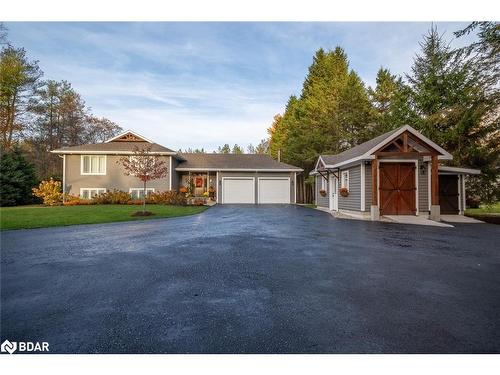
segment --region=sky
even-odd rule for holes
[[[321,47],[328,50],[340,45],[346,52],[352,69],[356,71],[368,86],[374,86],[377,71],[382,66],[397,74],[409,73],[415,55],[419,50],[419,43],[432,23],[184,23],[21,23],[5,23],[9,33],[8,38],[13,46],[26,48],[30,58],[38,60],[45,79],[66,80],[81,94],[96,116],[105,117],[156,142],[172,149],[203,148],[209,152],[224,144],[255,145],[264,138],[275,114],[282,113],[290,94],[300,95],[301,87],[315,51]],[[467,44],[474,39],[473,35],[454,40],[453,32],[465,27],[468,23],[435,23],[440,33],[456,47]]]

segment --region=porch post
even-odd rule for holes
[[[371,164],[372,168],[372,193],[371,214],[371,220],[375,221],[380,219],[380,214],[378,198],[378,160],[375,156],[375,159],[373,159]]]
[[[430,220],[440,221],[440,215],[439,192],[439,187],[438,164],[438,159],[436,154],[431,157],[431,201]]]

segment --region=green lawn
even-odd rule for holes
[[[182,216],[200,213],[208,208],[204,206],[179,206],[157,205],[147,205],[147,210],[153,212],[155,215],[147,217],[131,217],[133,213],[142,209],[142,206],[136,205],[91,205],[85,206],[56,206],[52,207],[34,206],[4,207],[0,208],[0,230],[62,226],[80,224],[88,224],[151,219]]]
[[[499,215],[500,213],[500,202],[496,202],[496,203],[490,206],[483,205],[479,208],[471,209],[467,209],[466,212],[467,215]]]

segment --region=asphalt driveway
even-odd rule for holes
[[[1,232],[1,341],[49,341],[51,352],[88,353],[446,353],[500,352],[500,227],[488,224],[465,224],[450,228],[441,228],[342,220],[312,209],[293,206],[217,206],[199,215],[172,219]]]

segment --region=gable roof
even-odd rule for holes
[[[65,147],[51,151],[52,153],[61,154],[80,154],[84,153],[89,154],[133,154],[136,149],[141,149],[150,148],[152,153],[160,155],[176,155],[176,152],[164,146],[157,144],[138,134],[130,130],[127,130],[109,139],[102,143],[79,145]]]
[[[186,160],[177,165],[176,171],[204,170],[203,171],[209,170],[244,171],[280,171],[301,172],[302,169],[285,163],[279,162],[273,159],[268,155],[262,154],[224,154],[208,153],[204,154],[200,153],[183,153],[179,155]]]
[[[127,130],[105,141],[105,143],[111,142],[122,141],[128,142],[127,138],[129,137],[134,141],[142,141],[150,143],[155,143],[141,135],[131,130]]]
[[[65,147],[51,151],[52,153],[61,154],[84,154],[82,153],[91,154],[132,154],[136,148],[151,148],[151,152],[160,155],[176,155],[176,152],[170,149],[155,143],[131,141],[125,142],[109,142]]]
[[[442,155],[437,156],[440,159],[451,160],[452,156],[445,150],[417,131],[409,125],[406,125],[388,132],[336,155],[320,155],[320,158],[327,168],[333,168],[347,164],[358,160],[367,159],[371,159],[374,151],[387,144],[392,140],[396,138],[401,134],[406,131],[411,133],[432,147]]]

